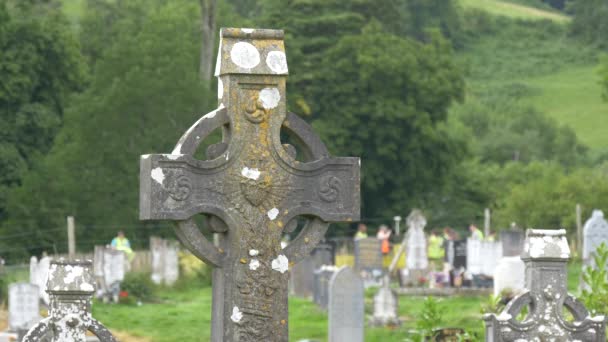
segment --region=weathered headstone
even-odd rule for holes
[[[414,270],[424,270],[428,268],[427,246],[424,231],[427,221],[420,210],[414,209],[408,216],[405,223],[408,225],[407,238],[406,268],[411,272]]]
[[[47,305],[49,304],[49,296],[45,290],[51,259],[51,258],[45,255],[38,261],[36,257],[32,256],[30,260],[30,283],[38,286],[40,299]]]
[[[608,246],[608,223],[604,217],[604,213],[600,210],[594,210],[591,217],[585,222],[583,229],[583,252],[582,256],[584,261],[590,260],[592,255],[595,251],[602,243],[606,243]]]
[[[315,272],[324,265],[334,265],[335,263],[334,245],[328,242],[322,242],[312,250],[311,254],[290,269],[290,276],[289,285],[291,294],[303,298],[313,298],[315,301],[316,283],[316,277]]]
[[[469,238],[467,241],[467,270],[473,277],[473,282],[475,286],[484,287],[491,287],[493,274],[502,256],[502,251],[501,244],[498,242],[478,240]]]
[[[103,265],[104,269],[104,282],[106,287],[104,290],[104,300],[109,300],[110,298],[113,302],[117,303],[119,299],[120,287],[121,283],[124,279],[125,273],[125,253],[111,248],[106,248],[103,255],[104,261]]]
[[[302,298],[310,298],[313,296],[314,286],[314,276],[315,266],[311,257],[310,256],[305,258],[295,265],[293,265],[289,271],[290,275],[289,283],[290,289],[290,293],[295,296]]]
[[[567,293],[567,263],[570,258],[570,252],[566,238],[566,230],[538,230],[528,229],[526,235],[525,247],[522,256],[526,266],[526,291],[512,300],[500,315],[492,314],[487,314],[483,316],[486,326],[486,341],[490,342],[511,341],[563,341],[602,342],[606,341],[606,316],[590,317],[587,309],[575,298]],[[572,323],[565,321],[562,315],[564,309],[569,310],[574,319]],[[527,318],[520,322],[516,318],[525,307],[529,307]]]
[[[379,326],[395,326],[401,324],[398,315],[398,296],[389,286],[389,277],[386,276],[382,285],[374,297],[374,311],[371,324]]]
[[[46,341],[49,337],[51,342],[87,342],[86,332],[90,331],[102,342],[117,342],[107,329],[91,316],[91,305],[95,282],[91,262],[69,261],[61,261],[51,262],[48,283],[46,287],[50,297],[49,316],[31,328],[22,342],[39,342]]]
[[[156,237],[150,237],[150,246],[152,270],[151,278],[154,283],[159,284],[172,285],[179,279],[179,265],[178,246],[170,241]]]
[[[449,240],[445,242],[445,262],[449,265],[450,285],[453,286],[459,287],[463,285],[462,280],[462,273],[466,270],[467,264],[467,240]],[[458,278],[461,281],[457,281]]]
[[[374,238],[365,238],[361,239],[354,240],[354,246],[355,268],[363,278],[365,287],[376,286],[380,285],[383,272],[383,257],[381,247],[381,240]]]
[[[15,332],[20,336],[21,336],[41,319],[39,303],[40,303],[39,293],[39,289],[37,285],[26,283],[15,283],[9,285],[8,296],[8,305],[9,313],[8,320],[9,330]]]
[[[324,265],[314,271],[314,283],[313,300],[317,305],[323,309],[327,309],[329,297],[329,283],[331,278],[338,268],[334,266],[328,266]]]
[[[371,272],[375,270],[382,270],[383,266],[383,258],[381,248],[381,241],[376,238],[364,238],[362,239],[358,239],[354,241],[355,251],[354,255],[355,257],[355,268],[360,271],[364,270]]]
[[[330,281],[329,288],[329,303],[328,307],[329,325],[329,342],[364,342],[364,289],[362,280],[354,270],[347,266],[342,268],[333,275]]]
[[[217,66],[219,108],[201,118],[182,137],[171,154],[142,156],[140,175],[140,218],[147,220],[177,220],[176,233],[181,242],[195,255],[214,267],[213,280],[212,341],[288,341],[287,291],[289,267],[307,256],[324,235],[330,222],[357,220],[359,215],[359,158],[331,158],[325,146],[306,123],[295,115],[287,112],[285,87],[287,70],[282,31],[253,29],[221,29]],[[199,229],[193,217],[200,212],[218,218],[222,223],[210,228],[220,234],[219,248],[208,241]],[[299,216],[307,217],[307,223],[286,248],[281,248],[281,237],[285,227]],[[219,127],[223,132],[223,142],[208,147],[206,160],[196,160],[194,155],[200,143]],[[301,145],[299,149],[281,143],[281,129]]]
[[[520,256],[523,250],[525,236],[522,230],[516,229],[505,230],[500,232],[500,241],[502,245],[502,250],[503,256],[498,263],[494,272],[494,294],[499,295],[502,291],[507,290],[511,291],[516,294],[524,290],[525,282],[525,266]]]

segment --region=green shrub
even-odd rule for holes
[[[589,311],[593,314],[604,314],[608,313],[608,284],[607,277],[608,273],[606,269],[608,265],[608,246],[603,242],[597,249],[595,254],[593,255],[594,265],[585,267],[582,275],[583,281],[587,284],[588,288],[582,291],[581,299]]]
[[[140,272],[130,272],[125,275],[125,278],[121,285],[121,291],[126,291],[130,297],[136,300],[143,301],[151,301],[154,297],[154,292],[156,285],[152,282],[151,278],[150,273]]]

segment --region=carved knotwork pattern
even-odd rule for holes
[[[192,183],[190,179],[185,175],[180,175],[175,178],[170,179],[168,184],[170,184],[166,187],[168,194],[169,192],[170,197],[177,201],[183,201],[189,198],[192,192]]]
[[[256,124],[261,122],[265,120],[268,115],[269,110],[265,109],[259,97],[259,93],[257,92],[251,96],[249,101],[246,105],[245,110],[245,117],[251,122]]]
[[[331,175],[324,177],[321,181],[321,186],[319,192],[319,196],[323,201],[330,202],[335,202],[339,197],[341,189],[341,181],[336,176]]]

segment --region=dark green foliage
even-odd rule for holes
[[[588,288],[582,290],[581,299],[587,309],[594,315],[604,315],[608,313],[608,273],[607,269],[608,265],[608,246],[604,243],[602,243],[593,255],[593,261],[594,265],[585,267],[582,275],[583,281],[587,284]]]
[[[571,25],[571,29],[572,33],[584,41],[597,45],[603,48],[608,48],[608,19],[608,1],[604,0],[569,0],[567,4],[567,11],[572,14],[573,19]]]
[[[77,234],[80,248],[87,250],[94,244],[109,241],[121,227],[134,242],[146,240],[148,233],[138,221],[139,158],[141,154],[171,150],[181,134],[206,111],[215,105],[212,97],[199,82],[197,74],[199,45],[196,4],[188,1],[174,1],[164,6],[149,8],[147,0],[139,3],[145,18],[138,20],[128,18],[117,21],[121,33],[107,45],[100,46],[98,50],[103,52],[102,57],[97,60],[92,83],[85,93],[74,98],[65,115],[65,126],[59,135],[49,156],[32,172],[28,174],[21,188],[12,193],[9,205],[11,216],[5,226],[7,231],[29,232],[38,243],[34,244],[24,241],[19,244],[27,245],[30,253],[36,253],[43,249],[50,250],[56,245],[60,251],[65,248],[63,235],[45,231],[50,228],[65,227],[65,215],[76,215],[78,224]]]
[[[430,44],[423,44],[410,39],[399,38],[381,30],[379,25],[372,23],[364,30],[363,34],[345,37],[333,48],[327,52],[311,98],[315,99],[312,112],[323,113],[314,119],[313,125],[324,138],[333,153],[340,155],[356,155],[362,157],[364,211],[368,215],[389,215],[399,209],[417,204],[416,198],[421,198],[435,184],[439,184],[448,171],[449,166],[455,164],[464,151],[462,142],[452,137],[442,126],[450,103],[461,98],[464,84],[459,70],[450,58],[450,49],[440,37]],[[407,191],[392,191],[395,189],[407,189]]]
[[[20,184],[25,173],[44,154],[51,148],[55,136],[62,124],[64,112],[69,94],[82,86],[84,77],[84,69],[77,43],[65,18],[51,7],[25,2],[19,2],[18,6],[11,2],[0,1],[0,222],[7,217],[6,206],[7,196],[10,189]]]

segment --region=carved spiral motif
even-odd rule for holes
[[[167,190],[171,198],[177,201],[183,201],[189,198],[192,191],[191,181],[188,177],[184,175],[180,175],[171,183]]]
[[[255,123],[260,123],[265,120],[266,114],[266,110],[263,106],[262,101],[259,99],[259,95],[253,95],[250,99],[250,101],[245,108],[245,116],[250,122]]]
[[[319,195],[322,200],[326,202],[335,202],[338,198],[341,188],[341,183],[340,179],[335,176],[331,175],[323,178],[321,182],[321,187],[319,191]]]

